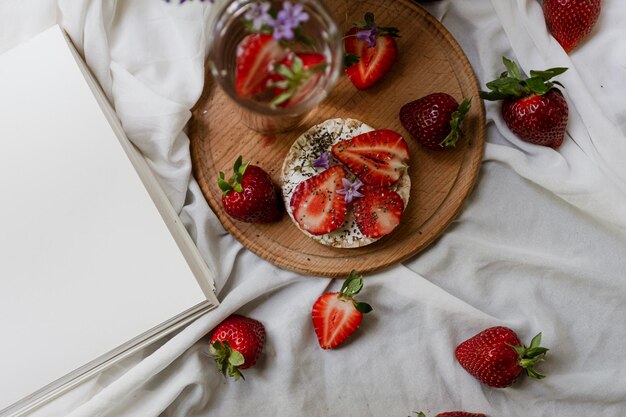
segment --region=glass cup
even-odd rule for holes
[[[226,3],[218,13],[211,30],[209,49],[209,63],[213,77],[227,96],[235,102],[241,114],[242,122],[250,128],[263,133],[275,133],[289,130],[299,125],[304,119],[329,93],[337,81],[343,65],[342,35],[326,8],[317,0],[270,1],[249,0],[234,0]],[[271,35],[274,48],[269,48],[276,56],[259,68],[254,71],[254,76],[266,77],[269,71],[271,79],[267,79],[262,91],[246,96],[239,93],[236,84],[239,57],[244,53],[242,45],[255,33],[261,33],[265,36]],[[312,75],[305,79],[297,93],[297,97],[275,104],[278,97],[285,88],[280,88],[275,84],[283,80],[282,87],[287,84],[279,73],[285,74],[284,69],[280,69],[282,63],[290,69],[299,69],[296,58],[311,53],[323,55],[324,63],[314,66]],[[293,31],[295,39],[281,39],[275,32],[281,32],[276,24],[281,18],[280,11],[297,5],[299,11],[309,16]],[[250,18],[253,9],[257,11],[262,8],[270,10],[261,26]]]

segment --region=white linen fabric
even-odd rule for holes
[[[570,70],[560,77],[571,109],[566,141],[558,151],[520,141],[505,127],[497,103],[487,103],[488,141],[479,179],[461,214],[430,248],[405,263],[367,277],[361,298],[375,307],[354,336],[336,351],[324,351],[317,345],[309,308],[321,293],[339,288],[341,283],[283,271],[250,253],[225,231],[209,208],[190,172],[191,167],[185,125],[202,88],[207,22],[212,7],[206,3],[147,0],[122,1],[24,0],[0,3],[0,52],[58,20],[71,36],[112,101],[130,139],[144,152],[208,264],[217,272],[221,306],[167,340],[162,340],[38,410],[36,416],[224,416],[228,415],[405,416],[418,409],[431,415],[448,410],[483,412],[489,416],[622,416],[626,410],[626,325],[626,260],[626,43],[626,8],[621,0],[605,0],[600,21],[588,41],[568,56],[547,33],[539,4],[534,0],[445,0],[423,4],[452,32],[468,55],[482,85],[502,72],[502,54],[517,59],[525,71],[565,65]],[[480,384],[455,362],[454,347],[484,328],[501,324],[515,329],[525,342],[541,330],[550,353],[539,369],[549,376],[540,382],[524,378],[509,389],[492,389]],[[258,366],[245,372],[246,382],[236,382],[219,377],[207,353],[206,336],[215,325],[235,311],[263,321],[268,339]]]

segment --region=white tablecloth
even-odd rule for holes
[[[322,292],[338,289],[341,283],[280,270],[246,250],[225,231],[210,210],[191,175],[188,140],[183,130],[202,88],[206,22],[212,6],[196,1],[166,3],[160,0],[107,1],[49,0],[0,1],[0,52],[59,21],[78,46],[114,104],[129,136],[145,153],[209,265],[217,272],[221,306],[167,341],[161,341],[37,411],[36,416],[229,416],[234,415],[405,416],[418,409],[432,414],[453,409],[482,412],[490,416],[623,416],[626,409],[626,164],[626,7],[621,0],[604,0],[602,16],[590,39],[568,57],[547,33],[538,1],[532,0],[446,0],[424,4],[454,34],[469,57],[482,85],[502,71],[501,55],[515,57],[526,71],[564,65],[571,69],[561,77],[571,110],[566,141],[558,151],[521,142],[505,127],[497,104],[487,103],[488,141],[478,183],[462,212],[442,237],[424,252],[401,265],[368,276],[361,298],[375,308],[349,342],[336,351],[324,351],[318,346],[310,318],[311,305]],[[480,384],[456,363],[453,352],[456,344],[492,325],[512,326],[527,343],[540,330],[550,353],[539,369],[549,376],[541,381],[522,380],[509,389],[492,389]],[[267,343],[258,367],[246,371],[246,381],[236,383],[219,376],[206,352],[206,334],[221,320],[236,311],[260,319],[267,328]]]

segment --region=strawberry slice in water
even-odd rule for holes
[[[343,166],[336,165],[298,184],[295,189],[290,201],[290,206],[294,219],[300,227],[313,235],[321,235],[329,233],[337,229],[344,223],[347,212],[347,204],[344,196],[335,191],[343,189],[342,179],[346,178],[348,174]]]
[[[400,195],[394,191],[385,187],[369,186],[364,186],[359,191],[365,196],[356,200],[353,206],[354,214],[357,226],[363,235],[372,238],[380,238],[392,232],[400,223],[404,207],[404,203]]]
[[[237,50],[235,82],[235,90],[238,96],[242,98],[252,98],[260,94],[267,88],[271,75],[271,64],[284,58],[286,52],[271,35],[261,34],[252,34],[245,37],[240,44]]]
[[[358,135],[353,138],[336,143],[332,148],[332,155],[348,167],[365,185],[390,186],[397,182],[407,166],[409,160],[408,145],[402,136],[396,132],[389,130],[376,130]]]

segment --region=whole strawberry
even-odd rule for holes
[[[523,346],[515,332],[507,327],[490,327],[460,344],[455,351],[456,358],[463,368],[480,381],[492,387],[503,388],[512,385],[524,370],[532,378],[540,379],[544,377],[533,369],[534,365],[543,359],[548,349],[540,346],[541,340],[541,332],[533,338],[529,347]]]
[[[353,270],[343,284],[339,292],[326,293],[319,297],[313,305],[312,316],[314,327],[320,346],[324,349],[332,349],[336,347],[344,341],[357,329],[361,322],[364,314],[372,311],[372,307],[368,303],[354,301],[354,296],[359,293],[363,286],[362,276],[359,275]]]
[[[425,148],[433,150],[441,150],[455,147],[458,140],[462,135],[461,125],[471,106],[471,99],[466,99],[460,105],[451,95],[444,93],[433,93],[419,99],[406,104],[401,108],[399,116],[402,124],[413,137]]]
[[[502,58],[507,70],[497,79],[486,84],[490,92],[481,91],[480,97],[486,100],[503,100],[502,109],[502,114],[506,124],[517,136],[526,141],[534,144],[558,148],[563,142],[568,119],[568,106],[561,92],[555,85],[562,85],[556,81],[548,81],[552,78],[565,72],[568,68],[553,68],[543,71],[530,71],[530,78],[524,79],[518,66],[513,62],[505,57]]]
[[[254,366],[260,355],[265,341],[265,329],[262,323],[254,319],[235,314],[228,317],[216,327],[211,337],[209,349],[211,353],[216,361],[217,368],[224,376],[228,375],[233,377],[237,380],[244,377],[239,369],[246,369]]]
[[[543,0],[543,10],[548,29],[554,37],[568,53],[574,49],[588,36],[598,19],[601,9],[601,0]]]
[[[260,167],[247,163],[242,165],[242,159],[240,155],[234,165],[234,175],[226,182],[224,172],[219,173],[218,185],[222,192],[222,202],[225,212],[237,220],[252,223],[268,223],[276,220],[280,217],[282,209],[277,189],[268,174]]]

